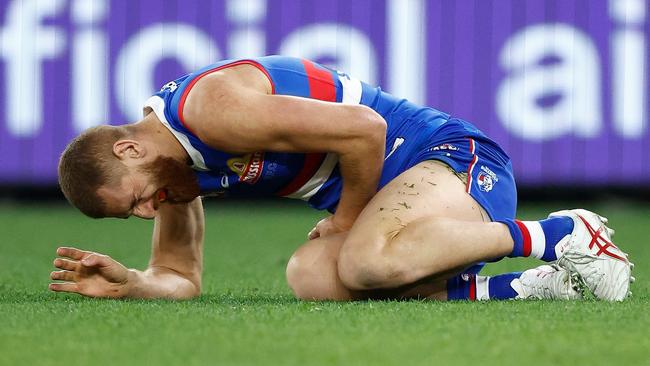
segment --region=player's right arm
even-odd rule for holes
[[[198,296],[201,291],[201,284],[204,226],[203,210],[200,197],[187,204],[162,204],[155,219],[152,247],[152,254],[148,268],[144,271],[129,269],[106,255],[67,247],[58,248],[57,255],[64,257],[55,259],[54,265],[61,270],[52,272],[51,278],[62,282],[50,284],[50,289],[59,292],[70,292],[92,297],[119,298],[155,298],[184,299]]]

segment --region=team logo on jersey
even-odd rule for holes
[[[264,152],[254,152],[254,153],[232,158],[227,161],[228,167],[239,176],[239,181],[249,184],[255,184],[259,179],[262,173],[264,165]]]
[[[488,192],[492,190],[494,186],[499,180],[496,174],[487,167],[481,165],[480,170],[481,170],[478,175],[476,180],[480,190],[485,191],[483,192]]]
[[[172,92],[177,89],[178,86],[176,82],[174,81],[170,81],[172,82],[169,82],[162,87],[160,91],[162,92],[163,91],[168,90],[171,92]]]
[[[432,148],[431,147],[431,151],[449,150],[456,151],[458,150],[458,146],[457,148],[456,146],[451,144],[445,143],[446,144],[439,145]]]

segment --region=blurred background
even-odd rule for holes
[[[433,359],[442,364],[529,365],[613,364],[648,365],[650,284],[650,245],[650,133],[648,124],[649,0],[0,0],[0,325],[0,365],[150,365],[257,365],[261,364],[306,365],[319,358],[322,364],[429,365]],[[389,303],[298,303],[283,278],[286,262],[316,222],[325,215],[298,201],[267,202],[206,200],[205,266],[202,298],[188,302],[105,302],[51,293],[46,290],[57,245],[73,246],[108,254],[128,267],[145,268],[150,254],[151,220],[88,219],[67,204],[57,187],[57,159],[69,140],[86,128],[104,123],[121,124],[139,120],[145,100],[170,80],[217,60],[269,54],[295,55],[324,63],[401,96],[473,122],[504,147],[511,156],[519,185],[520,219],[539,219],[561,208],[583,207],[607,215],[617,232],[615,240],[636,264],[632,299],[624,304],[495,302],[487,304]],[[491,275],[538,266],[538,260],[517,258],[489,264],[482,274]]]
[[[648,198],[645,188],[650,182],[650,136],[648,125],[648,3],[644,0],[498,0],[336,0],[326,1],[304,0],[0,0],[0,189],[3,198],[61,198],[56,187],[56,163],[67,142],[83,129],[103,123],[120,124],[138,120],[143,102],[166,82],[215,60],[273,54],[295,55],[319,61],[401,96],[472,121],[505,148],[512,158],[524,199],[549,196],[548,192],[587,194],[592,192]]]

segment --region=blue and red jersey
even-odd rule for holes
[[[305,59],[279,56],[269,56],[243,60],[225,60],[208,66],[168,83],[146,102],[145,108],[150,108],[167,128],[173,133],[191,157],[203,195],[220,195],[252,197],[261,196],[277,196],[307,200],[312,207],[334,212],[340,196],[342,181],[336,154],[328,153],[292,153],[261,151],[242,155],[223,152],[204,143],[185,126],[183,115],[183,106],[190,90],[200,78],[213,72],[236,65],[247,64],[256,67],[266,75],[270,82],[274,94],[316,99],[333,103],[364,104],[377,112],[387,121],[386,157],[378,189],[402,172],[426,158],[426,149],[443,144],[446,138],[471,138],[489,141],[477,128],[467,122],[455,119],[451,122],[448,114],[431,108],[419,106],[404,99],[397,98],[350,76]]]

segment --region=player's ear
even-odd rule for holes
[[[121,160],[130,159],[136,159],[143,158],[146,154],[146,150],[144,146],[136,140],[126,139],[122,139],[115,142],[113,146],[113,153],[117,158]]]

